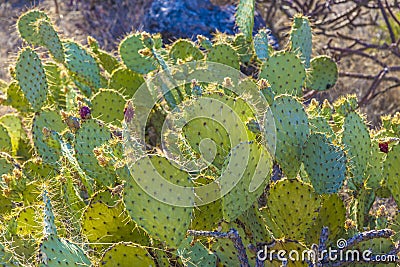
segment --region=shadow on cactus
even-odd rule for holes
[[[307,99],[308,92],[316,93],[333,88],[339,71],[334,60],[324,55],[313,57],[311,25],[308,18],[298,14],[294,17],[287,49],[275,52],[268,39],[268,30],[264,29],[252,36],[254,1],[246,0],[238,5],[237,24],[241,33],[233,36],[218,33],[213,40],[198,35],[198,41],[178,40],[170,45],[164,45],[160,36],[137,31],[128,35],[120,42],[117,56],[101,49],[96,40],[88,36],[88,46],[62,38],[44,11],[32,10],[21,15],[16,27],[24,43],[11,70],[12,81],[0,83],[4,95],[0,104],[11,107],[14,112],[0,117],[1,230],[0,263],[6,266],[102,266],[260,266],[355,266],[376,265],[379,256],[385,256],[387,265],[395,266],[398,252],[398,216],[389,216],[387,207],[374,208],[377,199],[400,199],[400,188],[398,183],[400,123],[399,114],[382,117],[382,128],[372,130],[358,110],[355,96],[344,96],[333,103]],[[312,250],[314,257],[302,258],[275,255],[259,257],[265,249],[298,253]],[[367,251],[370,258],[332,258],[324,253],[330,248],[345,253]]]

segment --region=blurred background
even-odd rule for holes
[[[270,29],[280,47],[286,46],[292,16],[297,13],[302,13],[310,17],[314,29],[313,46],[315,55],[324,54],[332,56],[339,63],[340,79],[334,88],[325,93],[306,92],[307,98],[316,97],[321,100],[327,98],[332,101],[344,94],[353,93],[358,96],[361,110],[366,113],[372,128],[379,125],[381,114],[393,114],[400,111],[400,5],[398,1],[380,1],[357,0],[350,1],[336,0],[321,1],[307,0],[292,0],[288,1],[278,0],[256,0],[257,10],[255,21],[255,30],[265,26]],[[34,7],[45,10],[49,14],[60,32],[66,37],[85,43],[88,35],[93,36],[105,50],[116,52],[118,42],[130,31],[145,30],[151,32],[161,32],[165,42],[172,42],[178,38],[192,38],[196,41],[196,35],[200,33],[212,37],[212,33],[216,30],[230,34],[235,33],[234,20],[236,1],[230,0],[60,0],[26,0],[0,0],[0,78],[6,81],[10,79],[7,67],[15,58],[22,41],[15,30],[15,24],[18,17],[22,12]]]

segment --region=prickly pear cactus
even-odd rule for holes
[[[395,256],[396,248],[393,243],[399,240],[399,215],[379,203],[393,198],[400,204],[399,169],[400,113],[382,118],[382,127],[372,130],[359,110],[356,95],[343,96],[332,104],[321,95],[310,101],[303,91],[311,90],[314,95],[334,87],[338,77],[338,67],[332,58],[322,55],[312,58],[312,16],[295,15],[286,49],[280,50],[269,29],[262,29],[253,37],[255,0],[240,0],[235,20],[240,32],[234,36],[218,32],[212,40],[199,34],[196,42],[180,38],[170,45],[163,44],[162,35],[137,32],[128,34],[118,45],[118,54],[103,50],[94,38],[88,36],[87,45],[64,39],[46,13],[35,9],[22,14],[17,22],[17,29],[24,42],[10,70],[10,82],[0,81],[0,105],[9,107],[0,119],[0,266],[250,266],[309,266],[311,262],[274,257],[263,259],[257,256],[262,249],[291,251],[299,254],[310,249],[317,254],[313,266],[339,266],[351,264],[322,257],[323,249],[337,248],[344,237],[350,245],[340,251],[347,252],[349,248],[370,249],[375,254]],[[351,266],[365,266],[366,262],[354,261]]]

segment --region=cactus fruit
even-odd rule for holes
[[[30,47],[24,49],[19,53],[15,69],[16,73],[16,78],[18,81],[21,89],[34,110],[37,111],[41,109],[45,102],[47,97],[48,87],[45,72],[43,66],[39,57]]]
[[[91,111],[89,107],[87,106],[82,106],[79,111],[80,118],[83,120],[86,120],[90,118],[91,116]]]
[[[319,194],[328,194],[337,193],[342,186],[345,179],[346,169],[346,157],[344,152],[338,147],[331,143],[331,142],[325,135],[316,133],[309,136],[303,151],[303,160],[305,167],[305,169],[308,174],[314,189]]]

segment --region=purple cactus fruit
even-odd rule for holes
[[[126,123],[130,123],[134,116],[134,109],[132,104],[131,101],[128,101],[124,110],[124,118]]]
[[[82,106],[80,109],[79,113],[81,118],[81,119],[86,120],[84,119],[89,119],[91,115],[91,111],[89,107],[87,106]]]

